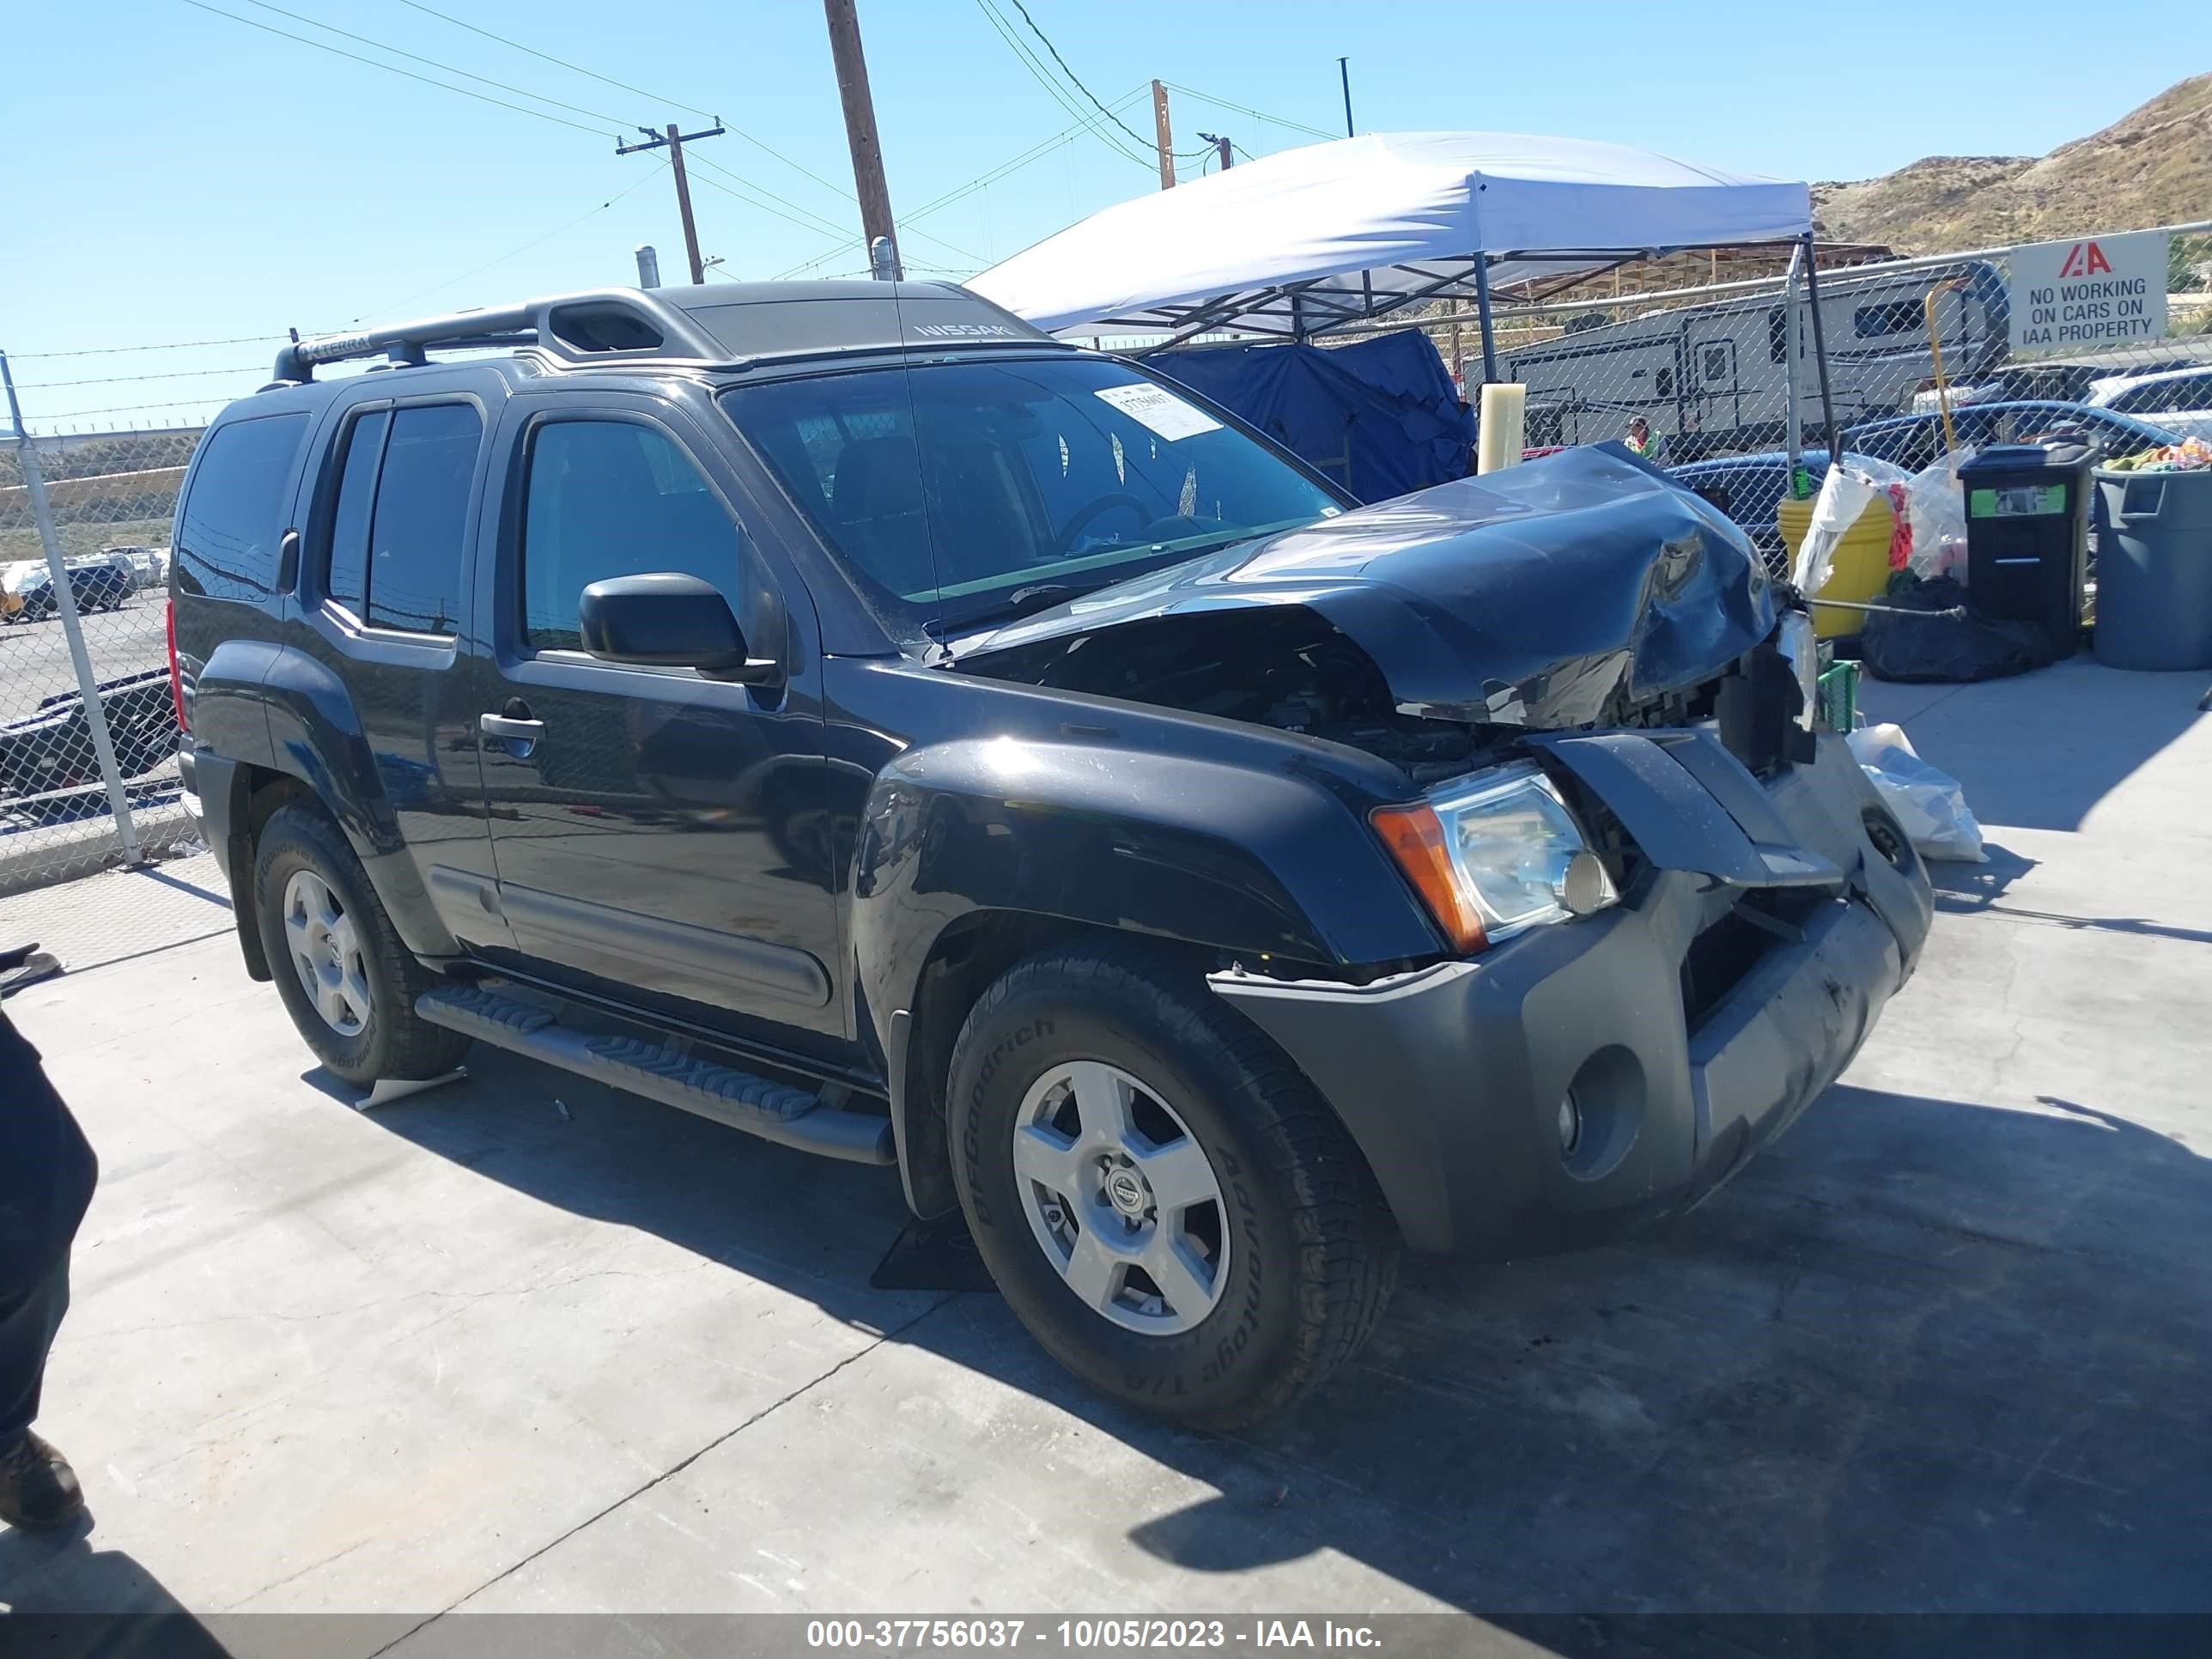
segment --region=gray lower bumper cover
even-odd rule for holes
[[[1279,1043],[1335,1108],[1365,1157],[1413,1249],[1498,1259],[1577,1248],[1625,1235],[1706,1194],[1839,1076],[1917,961],[1933,912],[1923,870],[1893,868],[1872,848],[1862,820],[1873,793],[1838,743],[1771,792],[1771,805],[1804,851],[1833,864],[1841,879],[1791,942],[1778,942],[1692,1030],[1680,990],[1680,966],[1706,913],[1712,874],[1661,869],[1629,904],[1585,920],[1533,930],[1482,955],[1359,987],[1218,973],[1212,987]],[[1560,1107],[1571,1090],[1582,1127],[1571,1155],[1562,1148]]]

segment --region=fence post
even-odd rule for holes
[[[57,613],[62,622],[94,750],[104,782],[124,863],[134,866],[143,860],[90,659],[34,447],[25,425],[6,353],[0,351],[0,386],[3,384],[25,489],[54,588]]]

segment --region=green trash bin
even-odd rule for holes
[[[2100,469],[2095,471],[2099,523],[2094,653],[2106,665],[2130,670],[2212,670],[2212,471],[2132,472]]]

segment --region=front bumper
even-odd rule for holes
[[[1494,1259],[1540,1254],[1603,1243],[1692,1204],[1719,1184],[1841,1074],[1917,962],[1933,912],[1925,872],[1908,848],[1894,866],[1869,839],[1864,823],[1879,801],[1839,740],[1824,739],[1817,763],[1792,769],[1765,793],[1802,848],[1830,862],[1842,879],[1805,895],[1794,939],[1771,933],[1724,994],[1691,1007],[1683,969],[1696,940],[1746,890],[1680,867],[1654,870],[1622,905],[1591,918],[1534,929],[1481,955],[1359,986],[1218,973],[1212,987],[1273,1036],[1328,1098],[1359,1145],[1413,1249]],[[1578,1132],[1571,1150],[1563,1143],[1561,1103],[1572,1095]]]

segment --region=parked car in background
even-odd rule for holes
[[[2047,437],[2063,437],[2088,443],[2112,457],[2179,442],[2180,435],[2168,426],[2083,403],[2053,400],[2022,400],[1971,405],[1953,410],[1953,424],[1958,447],[1979,447],[1992,443],[2027,443]],[[1845,428],[1843,436],[1846,448],[1917,471],[1933,465],[1946,449],[1941,413],[1929,412],[1871,421]]]
[[[110,546],[103,550],[103,556],[125,575],[132,592],[136,592],[151,585],[158,580],[157,567],[151,550],[142,545]]]
[[[1787,552],[1778,527],[1778,510],[1789,494],[1789,459],[1784,450],[1690,462],[1667,469],[1670,475],[1724,513],[1746,532],[1773,571],[1780,572],[1787,562]],[[1815,490],[1825,477],[1829,459],[1826,448],[1807,448],[1800,459]],[[1890,463],[1849,449],[1844,457],[1847,465],[1879,476],[1898,471]]]
[[[2182,435],[2212,439],[2212,364],[2202,364],[2160,373],[2114,375],[2095,381],[2085,400],[2094,406],[2148,421]]]
[[[46,696],[24,718],[0,723],[0,822],[57,822],[78,815],[88,802],[70,800],[67,792],[99,789],[103,779],[82,694],[72,690]],[[154,771],[177,752],[179,733],[170,676],[165,668],[156,668],[98,684],[97,690],[119,774],[127,780]]]
[[[0,580],[0,617],[11,624],[48,619],[58,613],[56,593],[49,570],[43,562],[24,562],[11,567]],[[133,591],[127,568],[104,558],[68,565],[69,584],[80,613],[119,609]]]
[[[2070,362],[2041,362],[2008,366],[1966,383],[1951,382],[1947,392],[1954,410],[1970,405],[2006,401],[2086,401],[2087,391],[2099,377],[2112,373],[2111,365]],[[1916,392],[1907,413],[1925,413],[1940,411],[1939,392],[1930,379]]]

